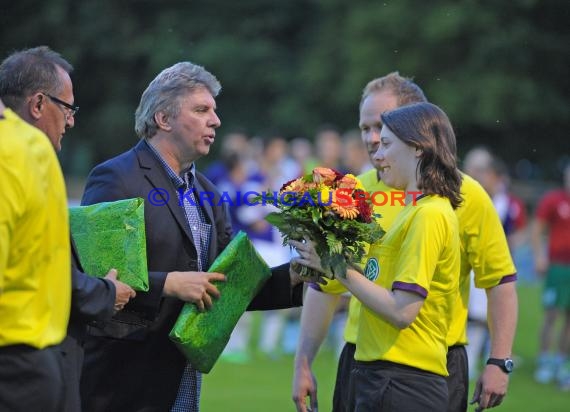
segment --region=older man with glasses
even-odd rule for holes
[[[79,110],[79,106],[74,105],[67,103],[64,101],[58,98],[47,93],[41,93],[43,94],[49,98],[54,102],[62,106],[67,109],[66,113],[66,117],[74,117],[77,113]]]
[[[70,76],[73,67],[57,53],[45,46],[14,52],[0,64],[0,99],[25,121],[44,132],[56,151],[61,150],[61,140],[67,129],[73,128],[79,107],[74,104],[73,86]],[[116,279],[117,273],[113,268],[103,280],[84,274],[71,238],[72,281],[71,310],[66,338],[59,347],[63,360],[63,365],[65,392],[65,403],[63,411],[80,411],[79,383],[84,354],[83,346],[88,322],[110,320],[116,309],[121,309],[135,293],[130,287]]]

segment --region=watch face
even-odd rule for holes
[[[504,364],[505,368],[509,373],[512,372],[514,364],[512,360],[513,359],[505,359],[505,363]]]

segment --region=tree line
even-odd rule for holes
[[[567,72],[570,65],[570,3],[566,0],[513,0],[505,2],[486,0],[437,1],[407,0],[167,0],[50,0],[42,2],[22,0],[15,2],[2,1],[0,58],[4,58],[13,50],[45,44],[59,52],[75,66],[74,80],[76,101],[81,107],[74,130],[66,134],[62,161],[67,174],[83,176],[93,165],[130,147],[136,139],[133,129],[135,110],[143,90],[160,70],[178,61],[189,60],[204,66],[222,82],[222,92],[217,101],[222,126],[217,136],[237,127],[260,136],[278,132],[288,137],[305,136],[311,138],[320,124],[333,123],[342,129],[356,128],[360,93],[368,80],[397,70],[423,87],[428,98],[448,112],[457,132],[460,155],[476,144],[487,144],[512,166],[522,158],[538,166],[535,177],[555,178],[559,164],[570,156],[570,115],[570,80]]]

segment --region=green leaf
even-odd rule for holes
[[[280,230],[286,231],[291,227],[282,213],[274,212],[272,212],[265,216],[265,220]]]
[[[344,257],[340,254],[332,254],[329,260],[329,264],[334,277],[339,277],[346,278],[347,267],[347,263]]]
[[[315,207],[311,209],[311,214],[313,222],[317,225],[319,224],[319,220],[321,219],[321,212],[320,208],[316,207]]]
[[[326,242],[329,250],[331,254],[338,254],[342,253],[342,251],[343,243],[332,233],[328,232],[326,235]]]

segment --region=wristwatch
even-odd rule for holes
[[[514,365],[513,360],[509,358],[502,359],[494,358],[489,358],[486,363],[488,365],[494,365],[498,366],[507,374],[508,374],[512,373]]]

